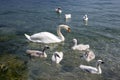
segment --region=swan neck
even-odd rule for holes
[[[45,47],[42,51],[44,53],[46,49]]]
[[[65,40],[65,39],[61,32],[61,28],[64,28],[64,26],[59,26],[57,30],[58,37],[63,41]]]
[[[45,54],[45,50],[48,48],[44,47],[44,48],[42,51],[43,56]]]
[[[101,64],[97,64],[98,74],[101,74],[102,72],[100,65]]]
[[[77,46],[77,41],[78,40],[74,41],[74,46]]]

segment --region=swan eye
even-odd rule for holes
[[[67,31],[70,32],[71,31],[69,27]]]

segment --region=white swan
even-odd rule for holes
[[[65,14],[65,19],[70,19],[71,18],[71,14]]]
[[[63,52],[57,52],[57,51],[53,53],[52,57],[52,61],[56,63],[57,64],[59,64],[63,58]]]
[[[91,47],[87,44],[85,45],[83,44],[78,44],[77,46],[77,39],[73,39],[74,45],[72,48],[74,50],[78,50],[82,51],[90,48]]]
[[[26,53],[30,55],[30,56],[37,57],[45,57],[46,59],[47,55],[45,52],[46,49],[49,49],[48,45],[47,47],[46,45],[42,51],[34,50],[26,50]]]
[[[30,36],[26,34],[25,35],[27,39],[33,42],[46,43],[56,43],[64,41],[65,39],[61,32],[61,29],[66,29],[69,33],[70,31],[70,27],[66,25],[59,25],[57,31],[58,36],[56,36],[53,34],[49,32],[42,32],[34,34]]]
[[[102,72],[100,65],[101,64],[105,63],[101,60],[98,60],[96,66],[97,67],[88,66],[84,65],[80,65],[80,68],[85,71],[89,72],[93,74],[101,74]]]
[[[85,21],[89,21],[88,20],[87,14],[83,16],[83,20]]]
[[[94,59],[95,57],[95,55],[93,51],[89,49],[87,49],[83,55],[84,59],[88,62]]]
[[[56,12],[60,14],[62,13],[62,11],[60,7],[56,8],[58,9],[55,9]]]

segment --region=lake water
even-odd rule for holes
[[[0,55],[2,55],[6,53],[18,56],[24,60],[28,62],[27,65],[28,70],[27,74],[28,80],[83,80],[119,80],[120,78],[120,23],[120,0],[0,0],[0,51]],[[46,52],[48,56],[46,59],[38,58],[34,58],[30,59],[26,54],[26,49],[31,49],[42,50],[45,44],[36,43],[30,42],[25,38],[24,33],[30,34],[31,35],[42,31],[46,31],[51,32],[57,35],[56,30],[58,25],[60,25],[61,24],[65,24],[70,26],[71,27],[71,31],[72,32],[68,33],[64,30],[62,30],[63,35],[65,36],[65,40],[64,43],[54,44],[49,44],[50,48],[50,49],[46,51]],[[79,56],[83,55],[78,51],[75,51],[71,50],[72,45],[73,47],[72,39],[75,38],[78,40],[78,43],[88,44],[90,45],[90,49],[94,51],[96,58],[90,62],[87,62]],[[102,74],[100,75],[96,75],[84,72],[79,67],[80,64],[95,66],[96,60],[99,60],[97,59],[101,59],[106,63],[102,65],[101,66],[102,70]],[[60,65],[56,65],[52,64],[51,59],[52,54],[56,51],[61,51],[64,53],[64,57],[62,61],[61,60]],[[63,13],[59,15],[55,12],[55,8],[58,8],[56,7],[61,7],[63,11]],[[82,19],[85,14],[87,14],[89,19],[87,25],[84,23]],[[64,15],[69,13],[73,16],[72,17],[71,19],[66,21],[64,17]]]

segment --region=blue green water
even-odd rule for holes
[[[27,65],[28,70],[27,74],[28,80],[83,80],[119,80],[120,78],[120,23],[120,1],[118,0],[0,0],[0,55],[2,55],[6,53],[18,56],[24,60],[28,62]],[[56,44],[50,44],[50,50],[45,51],[48,55],[48,58],[46,59],[35,58],[31,59],[27,56],[25,51],[28,49],[35,49],[39,50],[43,49],[44,45],[44,44],[30,42],[25,38],[24,33],[30,34],[31,35],[38,32],[45,31],[51,32],[57,35],[56,33],[56,29],[59,24],[65,24],[70,26],[72,31],[68,34],[65,30],[61,30],[64,35],[66,39],[64,43]],[[96,57],[93,61],[89,62],[89,63],[79,57],[82,55],[77,51],[70,50],[73,45],[72,40],[74,38],[78,39],[78,43],[90,44],[90,49],[92,49],[95,53]],[[79,67],[80,64],[83,64],[95,66],[95,64],[94,64],[98,59],[102,59],[105,63],[105,64],[101,66],[103,74],[99,75],[95,75],[83,72]],[[64,57],[60,64],[56,66],[51,63],[51,57],[54,51],[61,51],[64,53]],[[85,25],[82,19],[82,17],[86,14],[87,14],[89,19],[87,25]],[[63,11],[64,12],[60,15],[59,15],[55,12],[55,8],[58,8],[56,7],[61,7]],[[73,16],[72,17],[68,22],[64,18],[64,14],[65,14],[69,13]]]

